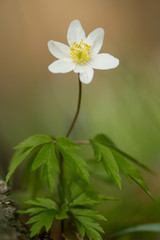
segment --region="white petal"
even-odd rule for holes
[[[94,71],[92,68],[88,68],[86,72],[84,72],[80,73],[80,81],[85,84],[89,84],[92,80],[93,79]]]
[[[91,68],[86,64],[76,64],[74,71],[76,73],[84,72],[88,70],[88,68]]]
[[[102,28],[98,28],[96,29],[89,34],[86,40],[86,42],[87,44],[92,46],[91,49],[91,54],[97,54],[100,50],[102,46],[104,37],[104,30]]]
[[[119,60],[111,55],[106,53],[101,53],[103,54],[98,54],[90,58],[90,63],[89,61],[90,66],[94,68],[95,69],[100,69],[105,70],[115,68],[119,65]]]
[[[50,72],[55,73],[66,73],[72,71],[75,67],[75,63],[71,62],[69,62],[61,60],[56,60],[58,61],[55,61],[51,64],[50,64],[48,68]]]
[[[78,44],[81,40],[82,38],[83,40],[86,39],[85,33],[83,29],[79,20],[75,20],[71,22],[68,29],[67,38],[68,42],[70,45],[74,42],[78,42]]]
[[[48,43],[48,47],[50,52],[52,52],[50,53],[56,57],[56,58],[65,60],[66,59],[70,59],[70,50],[69,46],[66,45],[56,41],[50,40]]]

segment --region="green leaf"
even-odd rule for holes
[[[146,193],[152,198],[152,197],[147,185],[141,176],[138,170],[129,162],[122,157],[124,157],[128,158],[130,160],[140,166],[144,168],[146,167],[133,158],[123,152],[117,148],[116,147],[112,141],[106,136],[102,134],[99,134],[91,141],[97,144],[97,142],[105,147],[109,147],[112,154],[117,163],[119,168],[126,177],[130,180],[134,180],[137,184],[141,186]],[[106,164],[106,171],[108,169]],[[103,164],[105,164],[104,161]],[[145,169],[148,170],[150,169]],[[105,168],[105,165],[104,166]]]
[[[85,235],[85,228],[83,226],[78,220],[74,219],[79,233],[83,238]]]
[[[154,171],[149,168],[145,165],[134,158],[128,154],[124,152],[116,147],[113,147],[114,151],[115,150],[123,156],[127,158],[129,160],[134,163],[138,166],[149,172],[153,174],[155,174]]]
[[[113,238],[121,236],[129,233],[142,232],[155,232],[160,233],[160,223],[150,223],[148,224],[144,224],[135,226],[128,228],[125,229],[114,234],[110,239],[114,239]]]
[[[76,216],[76,218],[79,222],[83,223],[81,222],[85,223],[85,228],[88,229],[88,228],[91,229],[89,228],[95,229],[95,230],[100,232],[103,233],[105,232],[103,231],[102,227],[100,227],[99,223],[92,221],[94,220],[89,217],[83,216]]]
[[[61,137],[56,140],[58,141],[56,141],[59,146],[63,147],[64,150],[69,151],[81,151],[82,149],[80,146],[69,139],[65,137]]]
[[[78,181],[80,182],[73,182],[70,184],[68,184],[67,190],[69,188],[68,195],[66,193],[64,197],[62,194],[64,200],[64,198],[68,200],[65,202],[68,206],[72,208],[79,207],[78,208],[82,206],[83,208],[84,206],[86,207],[94,205],[99,203],[103,201],[110,200],[117,200],[116,198],[100,195],[99,196],[99,192],[94,189],[92,185],[88,184],[84,183],[86,182]],[[65,187],[62,188],[64,188],[66,189]]]
[[[112,176],[115,181],[115,182],[120,189],[121,189],[121,178],[120,176],[118,167],[116,162],[111,152],[108,148],[104,147],[101,146],[102,153],[103,157],[102,156],[102,161],[104,168],[108,174],[108,175]]]
[[[50,137],[46,135],[42,135],[38,134],[39,135],[35,135],[28,138],[22,142],[17,146],[13,149],[27,148],[31,148],[34,147],[34,148],[38,146],[43,144],[52,143],[53,141],[54,140]]]
[[[58,143],[57,145],[59,150],[64,158],[67,162],[79,175],[84,181],[89,182],[89,176],[88,167],[86,163],[82,157],[78,155],[73,152],[72,152]]]
[[[40,147],[36,147],[38,148],[34,148],[31,153],[27,156],[27,161],[26,161],[22,175],[22,186],[26,186],[27,184],[28,188],[33,188],[30,186],[34,183],[32,182],[33,180],[33,176],[34,178],[32,171],[31,173],[31,168],[32,164],[38,153],[40,149]],[[36,172],[35,173],[36,175]]]
[[[91,240],[102,240],[101,236],[100,236],[99,232],[104,233],[104,232],[100,225],[94,220],[106,220],[103,216],[99,214],[95,211],[91,209],[85,208],[72,208],[71,210],[71,214],[72,214],[76,224],[78,231],[83,238],[86,232],[87,237]]]
[[[80,176],[84,181],[89,182],[89,176],[88,167],[86,163],[81,156],[80,156],[73,152],[76,151],[82,150],[81,149],[78,144],[76,144],[67,138],[63,137],[57,139],[57,146],[59,150],[64,158],[69,164],[69,165],[73,167],[73,168]]]
[[[47,162],[53,157],[54,153],[54,149],[53,144],[46,144],[48,145],[44,145],[39,152],[36,157],[34,161],[33,162],[32,167],[32,171],[35,170],[41,166],[42,164]]]
[[[6,181],[7,183],[9,179],[16,169],[20,164],[32,151],[34,149],[40,145],[53,142],[53,139],[48,136],[44,135],[36,135],[27,139],[18,145],[18,146],[14,148],[19,150],[14,154],[14,155],[11,161],[10,168],[9,166],[9,171],[6,177]]]
[[[30,236],[31,238],[35,236],[40,233],[41,229],[44,225],[42,222],[38,222],[34,224],[33,224],[30,230],[31,231]]]
[[[91,206],[99,202],[96,201],[96,200],[88,198],[88,196],[84,193],[83,193],[80,195],[75,199],[74,200],[71,204],[71,206],[82,206],[87,205]]]
[[[48,144],[49,145],[44,145],[40,150],[37,155],[32,164],[32,166],[31,170],[33,171],[40,167],[43,163],[47,162],[48,160],[51,156],[51,151],[52,145]]]
[[[17,213],[22,214],[27,214],[34,215],[39,213],[45,210],[45,208],[36,207],[34,208],[30,208],[26,210],[20,210],[16,211]]]
[[[41,231],[42,227],[45,227],[46,231],[47,232],[48,232],[52,225],[54,217],[55,217],[55,211],[51,210],[46,210],[42,212],[41,212],[38,214],[29,219],[29,222],[28,220],[27,224],[31,224],[33,223],[32,227],[31,228],[31,232],[30,237],[32,237],[40,233],[40,229]]]
[[[54,146],[52,144],[52,149],[51,151],[50,158],[48,158],[48,160],[46,164],[47,170],[47,180],[49,189],[52,194],[53,191],[53,187],[54,189],[56,175],[60,172],[59,163],[58,159],[57,159]]]
[[[101,233],[104,233],[104,231],[100,225],[99,223],[93,221],[93,222],[89,219],[91,218],[85,217],[80,217],[79,216],[79,220],[81,218],[81,222],[82,221],[88,222],[88,227],[89,227],[96,230],[97,231]]]
[[[84,208],[78,207],[74,207],[70,209],[72,210],[71,211],[74,216],[84,216],[89,217],[95,220],[100,220],[107,221],[105,217],[102,215],[101,215],[96,211],[92,209],[83,207]]]
[[[23,150],[20,150],[16,152],[15,153],[12,159],[11,160],[10,166],[9,167],[9,171],[6,177],[6,182],[8,182],[10,178],[16,169],[21,163],[24,159],[25,160],[28,155],[32,152],[33,148],[31,148],[25,151]]]
[[[44,207],[48,209],[52,209],[56,211],[58,211],[58,207],[57,205],[53,200],[45,198],[36,198],[36,200],[29,200],[25,202],[26,204],[35,206]]]
[[[89,198],[86,194],[87,193],[81,193],[80,195],[71,202],[71,206],[82,206],[87,205],[91,206],[95,204],[99,203],[99,201],[94,199]]]
[[[112,177],[119,188],[121,189],[121,178],[119,173],[119,169],[112,153],[108,147],[103,145],[99,143],[94,140],[95,141],[93,141],[96,146],[98,150],[101,154],[102,155],[101,160],[102,163],[105,170],[108,174],[108,175]]]
[[[94,177],[94,179],[97,179],[105,183],[111,183],[114,181],[109,177],[111,176],[108,176],[104,170],[103,166],[100,160],[100,162],[97,162],[96,158],[92,158],[94,159],[90,159],[88,162],[89,166],[89,170],[90,176]]]
[[[94,151],[94,153],[95,157],[98,162],[101,161],[102,156],[101,152],[98,147],[94,142],[95,141],[90,140],[90,142]]]
[[[55,153],[55,149],[53,144],[52,143],[50,144],[44,145],[39,152],[32,165],[32,171],[37,169],[38,168],[43,164],[45,164],[43,170],[42,174],[42,178],[43,180],[47,180],[48,186],[51,193],[53,192],[53,188],[55,184],[55,175],[60,172],[59,167],[59,163]]]
[[[91,239],[96,240],[102,240],[102,239],[99,233],[94,229],[90,227],[91,228],[87,227],[86,229],[86,233],[89,239],[89,240],[93,240]]]
[[[39,234],[42,227],[45,227],[46,231],[48,232],[52,225],[53,220],[57,213],[58,214],[59,212],[58,205],[53,201],[50,199],[42,198],[38,198],[35,200],[30,200],[25,203],[31,205],[35,206],[35,207],[27,209],[28,210],[22,211],[23,210],[16,211],[21,214],[26,214],[33,215],[35,216],[31,217],[27,223],[28,224],[33,224],[31,228],[31,237],[36,236],[34,235]]]
[[[76,197],[72,202],[71,200],[71,204],[72,208],[74,206],[84,206],[86,205],[91,206],[99,203],[105,200],[118,200],[112,197],[102,196],[94,196],[94,198],[89,198],[91,197],[87,196],[87,194],[83,192],[84,193],[82,193]]]
[[[109,146],[115,146],[115,144],[113,142],[109,137],[104,134],[98,134],[94,137],[93,141],[94,140],[102,144],[102,145]]]
[[[126,153],[116,147],[116,146],[112,141],[111,139],[110,141],[110,138],[103,134],[99,134],[95,136],[93,140],[94,140],[100,143],[105,146],[109,146],[108,147],[113,149],[120,153],[122,156],[126,157],[126,158],[140,167],[153,174],[155,173],[145,165],[137,160],[133,157]]]
[[[41,176],[42,180],[42,182],[44,182],[46,184],[48,184],[48,169],[46,164],[43,165]]]
[[[118,165],[120,169],[126,177],[128,177],[135,181],[138,185],[140,185],[145,192],[152,198],[152,197],[147,185],[141,176],[139,171],[130,163],[123,158],[120,154],[115,151],[113,151],[113,153],[114,155]]]

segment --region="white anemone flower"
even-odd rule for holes
[[[91,82],[93,78],[94,73],[94,69],[98,69],[105,70],[114,68],[119,65],[119,60],[111,55],[107,53],[99,53],[103,43],[104,35],[104,31],[102,28],[98,28],[93,31],[86,37],[85,33],[83,29],[79,20],[74,20],[70,23],[67,34],[67,38],[69,46],[59,42],[51,40],[48,42],[48,46],[50,53],[59,59],[55,61],[49,65],[48,69],[53,73],[65,73],[69,72],[73,70],[75,73],[79,73],[79,77],[81,82],[87,84]]]

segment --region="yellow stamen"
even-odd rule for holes
[[[83,64],[89,60],[89,59],[92,55],[90,54],[90,50],[91,46],[85,43],[83,43],[83,39],[80,40],[82,41],[78,44],[77,42],[73,42],[70,47],[71,52],[70,53],[72,59],[77,63]]]

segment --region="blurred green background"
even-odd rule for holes
[[[77,102],[78,84],[77,76],[73,72],[66,74],[51,74],[48,70],[48,65],[56,59],[48,51],[47,44],[48,40],[56,40],[67,44],[66,35],[70,22],[75,19],[79,19],[87,34],[98,27],[103,27],[105,31],[105,38],[101,52],[107,52],[120,59],[120,64],[117,69],[106,71],[95,71],[93,82],[88,85],[83,85],[83,96],[80,116],[71,135],[72,139],[88,139],[99,133],[105,133],[111,137],[121,149],[127,152],[156,171],[156,176],[152,176],[145,172],[142,173],[156,201],[154,203],[137,185],[128,183],[124,178],[122,192],[111,186],[107,186],[97,182],[98,188],[105,190],[106,194],[118,197],[119,202],[107,202],[100,207],[100,211],[105,214],[109,222],[104,225],[106,232],[104,239],[114,232],[125,227],[139,224],[160,221],[160,108],[160,31],[159,27],[160,17],[160,2],[155,0],[129,0],[86,0],[67,0],[36,0],[32,1],[22,0],[0,0],[0,27],[1,31],[0,44],[0,150],[0,174],[2,178],[5,176],[9,162],[13,152],[13,146],[27,137],[38,133],[47,134],[58,137],[66,134],[74,114]],[[122,240],[142,239],[160,239],[157,234],[137,234],[118,238]],[[15,178],[15,188],[19,188],[19,173]]]

